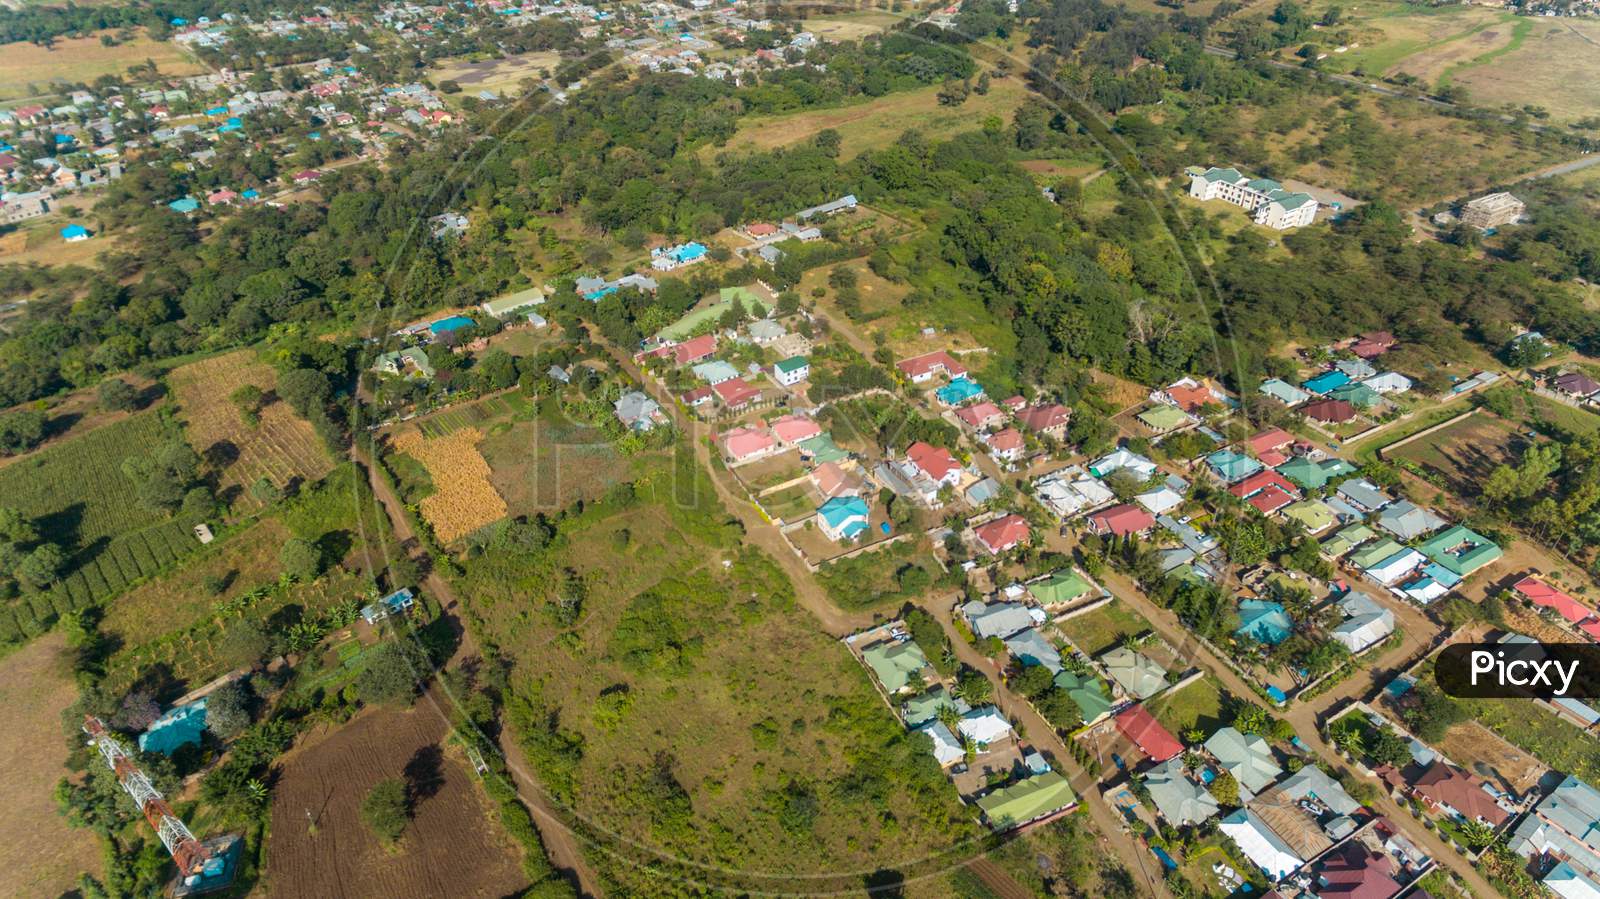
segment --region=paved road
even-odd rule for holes
[[[545,798],[545,791],[532,775],[532,769],[518,743],[502,734],[498,747],[513,775],[518,795],[533,818],[548,857],[553,866],[573,879],[584,897],[602,897],[597,880],[583,858],[574,833],[558,818]],[[456,651],[445,667],[456,667],[465,659],[480,655],[473,634],[462,622],[460,603],[450,584],[431,570],[420,541],[411,527],[402,502],[369,461],[353,448],[352,459],[367,469],[372,489],[388,518],[400,548],[427,573],[419,586],[438,601],[444,610],[455,622],[459,640]],[[434,689],[428,695],[447,719],[453,719],[450,702]]]

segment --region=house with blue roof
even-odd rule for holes
[[[1206,463],[1219,479],[1227,483],[1238,481],[1262,470],[1263,466],[1257,460],[1228,449],[1223,449],[1206,456]]]
[[[870,511],[866,501],[857,496],[839,496],[828,500],[818,510],[817,515],[819,528],[829,539],[836,541],[852,539],[868,528]]]
[[[198,200],[190,196],[186,196],[170,202],[168,204],[170,210],[186,215],[199,210],[200,204]]]
[[[61,229],[61,235],[64,240],[70,242],[76,242],[88,239],[91,235],[89,231],[84,226],[77,224],[69,224]]]
[[[228,114],[229,110],[227,106],[217,106],[205,109],[205,115],[212,117],[226,116]]]
[[[702,261],[707,258],[708,248],[698,242],[693,241],[672,247],[658,248],[652,251],[652,267],[660,271],[668,271]]]
[[[1293,633],[1294,624],[1281,603],[1268,601],[1248,599],[1239,602],[1239,612],[1242,624],[1234,631],[1239,636],[1251,638],[1266,645],[1278,645]]]
[[[146,752],[158,752],[169,756],[183,746],[191,744],[198,744],[206,727],[206,699],[202,698],[191,703],[170,709],[148,727],[138,738],[139,750]]]
[[[387,618],[403,616],[409,613],[415,604],[415,596],[409,588],[402,588],[362,608],[361,615],[369,625],[374,625]]]
[[[1339,370],[1328,370],[1302,383],[1302,387],[1306,390],[1319,395],[1324,395],[1351,382],[1350,376]]]
[[[963,376],[958,376],[936,391],[936,397],[944,406],[958,406],[984,395],[984,389],[975,382]]]

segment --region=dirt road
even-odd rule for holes
[[[556,815],[545,798],[545,791],[532,775],[532,769],[517,741],[502,737],[498,744],[508,768],[513,772],[517,793],[533,819],[552,865],[571,879],[584,897],[601,897],[597,879],[584,861],[576,836]],[[369,461],[354,449],[351,458],[366,469],[374,495],[390,522],[395,536],[403,551],[427,572],[419,587],[438,601],[448,616],[456,622],[459,639],[456,651],[445,667],[456,667],[465,659],[479,655],[472,632],[462,624],[459,601],[450,584],[431,570],[420,541],[411,527],[402,502]],[[446,721],[454,719],[447,700],[435,688],[426,695]]]

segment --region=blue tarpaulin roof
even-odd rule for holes
[[[163,753],[169,755],[186,744],[199,742],[206,725],[206,698],[171,709],[154,722],[139,738],[139,746],[142,751]]]
[[[476,324],[473,319],[465,316],[452,316],[435,321],[429,325],[430,332],[436,335],[465,328]]]

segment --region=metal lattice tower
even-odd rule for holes
[[[95,747],[160,839],[173,858],[182,876],[200,873],[211,854],[177,816],[117,739],[98,718],[87,715],[82,729],[89,735],[89,745]]]

